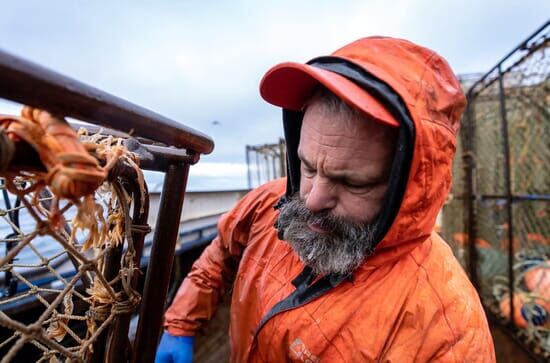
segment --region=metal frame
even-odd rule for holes
[[[102,91],[0,50],[0,97],[23,104],[47,110],[52,113],[74,118],[111,129],[117,132],[137,138],[153,156],[151,160],[145,160],[140,166],[145,169],[166,172],[152,248],[150,262],[147,271],[140,310],[140,317],[130,362],[153,362],[161,329],[161,324],[179,229],[179,224],[190,165],[198,162],[200,155],[212,152],[214,145],[212,139],[198,131]],[[125,357],[124,347],[127,336],[129,317],[123,317],[113,331],[115,345],[106,349],[112,349],[109,353],[109,360],[118,362]],[[21,158],[22,152],[15,152],[14,162]],[[28,150],[27,156],[31,156],[32,152]]]
[[[468,236],[467,249],[468,253],[467,268],[470,278],[476,289],[480,290],[480,280],[478,275],[479,259],[476,243],[477,236],[478,202],[483,200],[494,199],[500,199],[506,201],[506,215],[508,226],[508,286],[510,293],[510,311],[514,312],[514,302],[513,298],[514,290],[514,234],[513,211],[512,206],[514,201],[550,201],[550,195],[519,195],[513,193],[511,185],[511,164],[508,119],[506,108],[506,95],[504,81],[504,76],[511,72],[532,54],[548,46],[550,41],[550,21],[549,20],[510,52],[491,69],[476,82],[471,85],[467,93],[468,105],[463,121],[462,141],[465,172],[465,186],[464,195],[454,197],[458,199],[462,199],[464,203],[464,228]],[[476,174],[480,161],[475,158],[476,147],[475,143],[476,127],[476,121],[475,106],[477,101],[482,101],[484,96],[481,92],[496,83],[498,94],[494,100],[499,102],[499,112],[504,160],[504,195],[479,194],[476,184]],[[492,321],[500,324],[500,328],[507,329],[513,336],[518,330],[512,317],[502,327],[502,320],[492,316]]]
[[[479,289],[479,281],[477,277],[477,264],[478,258],[475,246],[476,237],[476,218],[475,201],[486,199],[506,199],[509,228],[508,232],[509,246],[510,269],[513,263],[513,225],[512,202],[516,200],[535,200],[546,201],[550,199],[548,195],[530,196],[514,195],[511,189],[510,178],[510,162],[507,118],[505,92],[502,77],[528,56],[545,46],[550,40],[546,32],[550,26],[550,21],[548,21],[509,53],[488,72],[470,87],[467,93],[468,105],[464,120],[464,130],[462,134],[462,140],[464,147],[463,158],[465,162],[466,174],[466,188],[464,198],[466,211],[465,218],[465,228],[468,232],[468,250],[469,254],[468,267],[470,277],[474,285]],[[473,156],[476,150],[474,137],[476,126],[476,120],[474,108],[479,93],[495,82],[498,82],[501,123],[503,138],[503,150],[505,157],[505,195],[481,195],[477,193],[475,182],[476,162]],[[510,282],[513,280],[513,270],[510,270]],[[511,282],[510,289],[513,293],[513,282]],[[502,70],[511,60],[512,64]],[[513,301],[511,301],[511,311],[513,311]]]
[[[286,176],[286,153],[285,140],[281,138],[278,143],[271,144],[251,145],[247,145],[245,149],[246,155],[248,188],[250,189],[267,181]],[[256,169],[256,183],[253,183],[252,169]],[[255,153],[255,161],[250,160]]]

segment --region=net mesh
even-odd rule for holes
[[[79,361],[83,362],[91,356],[119,315],[133,313],[140,300],[140,295],[134,288],[139,267],[139,257],[132,236],[134,226],[130,217],[135,207],[135,200],[121,177],[108,177],[93,193],[71,198],[51,188],[44,173],[13,169],[0,178],[0,258],[0,286],[4,287],[0,300],[0,325],[11,332],[0,344],[1,362],[8,362],[32,347],[39,352],[37,361]],[[139,205],[143,206],[145,184],[135,156],[124,148],[122,140],[98,134],[90,136],[83,129],[79,134],[85,149],[103,166],[101,170],[107,172],[117,165],[124,165],[135,170],[141,189]],[[20,306],[31,306],[39,312],[35,320],[27,321],[30,316],[19,313]]]
[[[487,78],[496,80],[469,100],[475,123],[474,130],[466,129],[462,130],[466,138],[473,138],[473,151],[466,157],[471,157],[475,166],[473,183],[475,196],[466,195],[464,172],[465,168],[463,146],[460,141],[454,167],[454,185],[452,194],[456,197],[444,206],[442,232],[463,264],[467,261],[467,221],[466,199],[474,198],[476,237],[475,246],[478,254],[477,269],[480,291],[484,305],[506,321],[513,320],[519,331],[519,335],[527,340],[538,353],[550,358],[550,225],[549,221],[550,181],[550,170],[548,166],[550,157],[550,45],[546,39],[542,45],[518,61],[501,76],[504,90],[505,113],[508,129],[510,168],[510,185],[513,198],[511,204],[511,225],[508,211],[506,161],[498,70]],[[511,243],[513,248],[513,291],[510,297],[510,284],[508,251]],[[509,311],[511,296],[514,301],[514,312]],[[510,231],[513,237],[511,242],[509,236]]]

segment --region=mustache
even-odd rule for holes
[[[365,224],[345,217],[335,215],[328,211],[316,212],[312,212],[306,207],[304,202],[296,196],[293,196],[284,207],[284,211],[286,215],[285,219],[291,221],[317,225],[332,234],[344,234],[351,229],[360,229],[365,227]],[[285,226],[280,226],[276,225],[276,227],[283,227]]]
[[[304,221],[310,224],[315,224],[323,229],[327,230],[331,233],[337,234],[341,234],[345,232],[343,226],[347,229],[352,228],[359,228],[363,226],[363,225],[338,216],[333,215],[329,212],[314,213],[307,211],[307,215]]]

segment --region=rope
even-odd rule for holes
[[[21,117],[9,116],[0,116],[0,125],[5,126],[8,137],[16,142],[21,140],[27,143],[35,149],[47,170],[47,174],[42,176],[42,181],[49,185],[53,193],[58,196],[70,199],[75,199],[94,192],[106,178],[107,171],[99,167],[98,161],[89,154],[80,142],[76,133],[65,120],[54,116],[45,111],[31,108],[27,106],[23,108]]]
[[[132,199],[122,187],[118,177],[106,177],[122,164],[133,169],[141,189],[140,196],[142,209],[146,196],[146,188],[136,155],[126,150],[121,139],[99,135],[90,136],[85,132],[75,133],[64,120],[42,111],[25,107],[21,117],[0,116],[0,176],[6,179],[0,186],[22,202],[14,206],[7,202],[0,210],[0,222],[4,221],[17,232],[6,238],[0,237],[0,243],[11,243],[15,245],[0,260],[0,272],[10,273],[13,278],[27,286],[28,290],[20,294],[0,299],[0,305],[34,298],[45,310],[33,324],[23,325],[0,311],[0,325],[12,331],[13,335],[1,343],[0,347],[11,347],[1,362],[10,361],[25,344],[30,343],[43,352],[40,361],[66,360],[84,362],[93,351],[94,344],[103,332],[111,328],[117,315],[134,313],[142,297],[134,288],[140,270],[132,235],[146,234],[152,229],[147,225],[134,225],[130,216]],[[47,171],[43,173],[3,168],[5,140],[9,143],[26,142],[37,151]],[[19,268],[43,268],[62,284],[62,289],[34,286]],[[107,255],[112,248],[120,248],[123,252],[117,277],[108,282],[105,276]],[[64,257],[74,262],[77,274],[69,279],[64,279],[51,262]],[[56,243],[64,250],[47,257],[32,242],[41,236],[41,243]],[[26,220],[31,219],[37,224],[30,230],[13,222],[24,211]],[[38,259],[37,263],[16,262],[23,251],[31,251]],[[72,329],[74,320],[85,322],[88,328],[84,335]],[[80,281],[87,287],[84,291],[75,289]],[[83,313],[76,313],[74,308],[85,305]],[[79,141],[78,135],[84,139],[84,144]]]
[[[0,172],[4,172],[6,170],[14,156],[15,148],[13,142],[9,138],[4,128],[0,126]]]

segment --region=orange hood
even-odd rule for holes
[[[427,239],[433,229],[437,215],[446,199],[451,186],[451,177],[452,161],[455,153],[456,135],[460,125],[460,119],[466,105],[466,100],[456,77],[446,61],[437,53],[404,40],[376,37],[359,40],[335,52],[334,55],[350,59],[385,82],[401,96],[411,116],[415,130],[414,150],[404,195],[398,213],[387,234],[379,244],[375,256],[366,264],[371,265],[397,257],[407,252],[417,244]],[[358,45],[364,50],[359,56],[355,51]]]
[[[400,123],[401,132],[407,126],[412,128],[409,142],[398,146],[398,150],[406,149],[401,160],[394,161],[394,169],[400,169],[398,174],[402,181],[394,181],[393,191],[391,183],[387,198],[388,206],[392,211],[386,213],[386,225],[373,254],[366,263],[366,267],[388,262],[403,255],[425,240],[432,232],[436,217],[448,194],[451,184],[451,167],[455,150],[456,136],[466,101],[458,80],[445,60],[433,51],[405,40],[383,37],[368,37],[356,41],[334,52],[331,56],[316,58],[306,64],[284,63],[276,66],[266,73],[260,86],[260,92],[267,101],[286,109],[285,131],[287,138],[289,165],[289,184],[287,194],[294,193],[299,185],[299,162],[294,154],[298,144],[302,113],[298,111],[318,83],[323,84],[346,102],[386,124]],[[373,80],[366,86],[354,75],[362,71]],[[288,130],[298,127],[298,137]],[[400,113],[394,110],[400,105],[406,110]],[[384,98],[384,92],[391,94]]]

